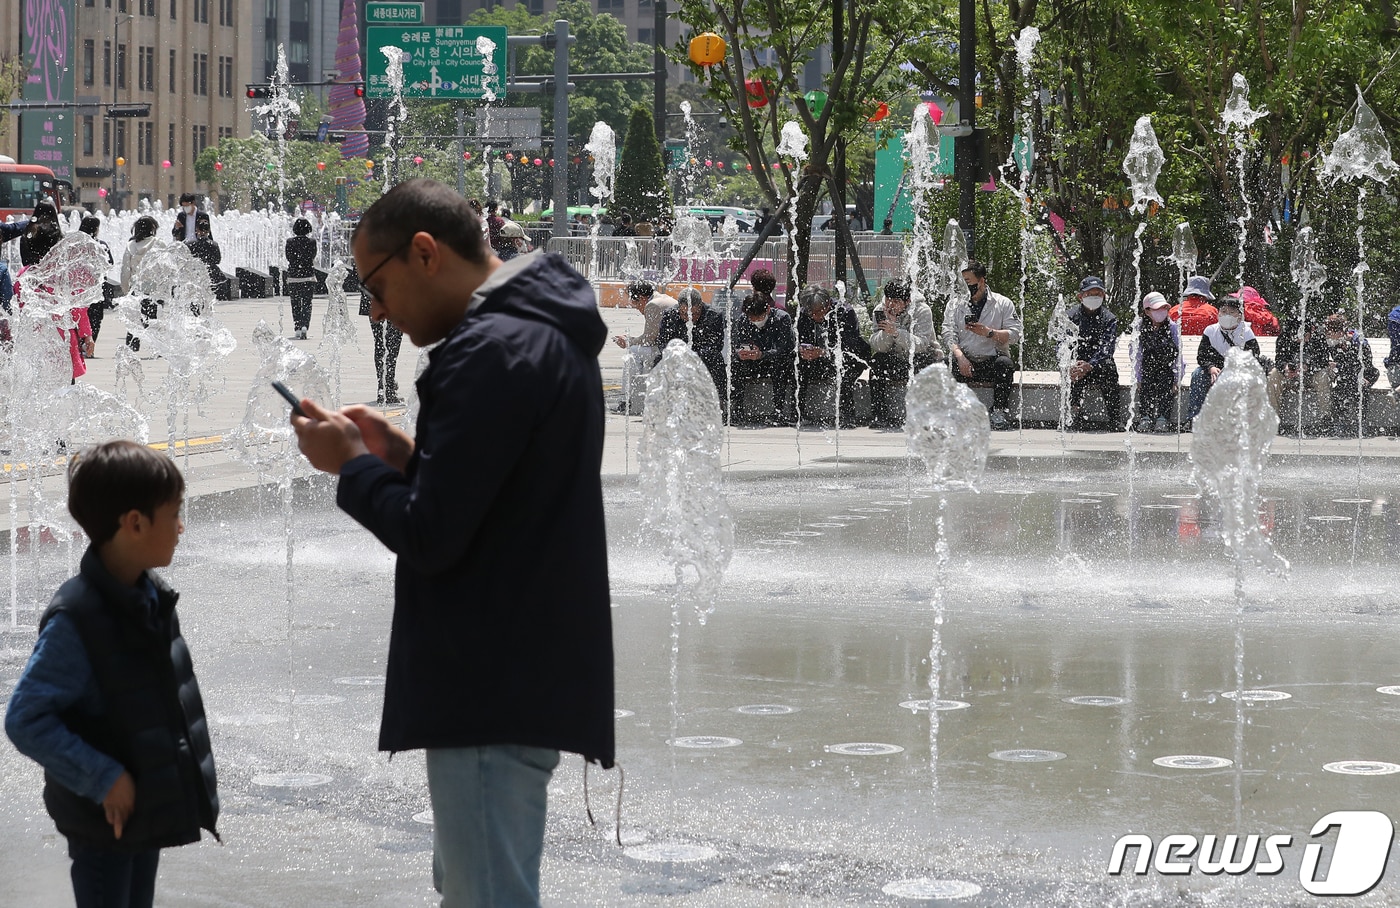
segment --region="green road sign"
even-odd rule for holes
[[[365,6],[365,21],[367,25],[388,25],[423,24],[425,15],[423,2],[367,2]]]
[[[482,99],[490,92],[498,99],[504,99],[507,68],[507,28],[502,26],[473,27],[463,26],[372,26],[367,29],[367,94],[372,97],[389,97],[393,95],[388,82],[388,60],[381,48],[398,47],[404,54],[404,98]],[[493,44],[489,57],[482,54],[487,42]]]

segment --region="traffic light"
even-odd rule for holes
[[[247,84],[246,95],[248,99],[265,99],[269,97],[270,91],[270,87],[265,84]]]
[[[356,82],[354,85],[354,96],[360,98],[364,97],[365,93],[364,82]]]

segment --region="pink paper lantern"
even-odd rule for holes
[[[514,153],[508,152],[505,155],[505,159],[510,162],[513,162],[515,159]]]
[[[930,118],[934,125],[939,125],[943,116],[943,111],[935,102],[925,102],[924,105]]]
[[[723,169],[725,165],[723,161],[719,161],[717,162],[716,163],[716,167],[720,169]]]
[[[166,169],[171,168],[172,164],[170,160],[163,160],[161,164],[162,168]]]
[[[425,159],[422,156],[416,156],[412,159],[415,165],[421,165]]]
[[[537,157],[533,161],[533,165],[537,167],[542,166],[543,162],[542,159]]]
[[[214,169],[217,171],[221,171],[223,168],[223,163],[217,160],[214,165]]]
[[[713,167],[713,159],[705,159],[705,166],[708,168]]]
[[[551,168],[555,166],[555,160],[552,158],[548,160],[548,164]]]
[[[473,156],[471,152],[463,152],[463,158],[466,162],[472,160]]]
[[[108,191],[106,188],[98,188],[98,194],[100,198],[106,198]]]

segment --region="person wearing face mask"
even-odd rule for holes
[[[172,237],[176,240],[182,242],[192,242],[196,237],[196,225],[198,212],[197,198],[196,194],[188,192],[182,194],[179,201],[179,208],[172,231]]]
[[[949,354],[953,377],[960,382],[993,383],[993,405],[989,413],[991,428],[998,430],[1010,429],[1009,402],[1016,367],[1009,354],[1010,346],[1021,342],[1022,325],[1014,304],[1004,295],[991,291],[987,283],[987,266],[970,260],[961,274],[969,292],[969,298],[956,300],[946,308],[942,332],[944,346]]]
[[[1231,296],[1219,301],[1217,323],[1206,327],[1202,335],[1197,355],[1198,367],[1194,370],[1190,385],[1188,419],[1184,427],[1189,429],[1189,424],[1200,411],[1211,388],[1223,370],[1227,353],[1234,347],[1245,349],[1257,359],[1261,356],[1260,346],[1250,326],[1243,321],[1243,312],[1238,297]]]
[[[795,344],[792,320],[788,313],[774,307],[771,294],[756,290],[745,298],[740,311],[733,316],[730,341],[733,352],[731,363],[733,422],[739,424],[792,425],[795,411],[792,398]],[[770,382],[773,390],[771,402],[765,402],[753,389],[763,382]]]
[[[722,408],[726,400],[726,379],[724,357],[724,318],[716,308],[707,304],[698,289],[686,288],[677,295],[677,305],[664,313],[658,334],[657,345],[662,352],[672,340],[682,340],[698,355],[713,379]]]
[[[1184,368],[1180,353],[1180,333],[1177,324],[1169,318],[1169,303],[1161,293],[1153,291],[1145,295],[1142,302],[1143,310],[1136,349],[1135,376],[1137,383],[1138,431],[1166,433],[1173,430],[1178,416],[1179,384]]]
[[[1086,431],[1089,427],[1083,415],[1084,396],[1089,389],[1097,389],[1101,395],[1108,418],[1108,431],[1119,431],[1124,428],[1118,372],[1114,358],[1118,333],[1117,318],[1104,306],[1106,293],[1102,280],[1095,275],[1083,278],[1078,294],[1080,306],[1068,313],[1068,318],[1078,329],[1075,340],[1065,342],[1075,344],[1072,353],[1075,361],[1069,368],[1071,410],[1073,417],[1071,431]]]
[[[1347,316],[1342,310],[1327,316],[1324,323],[1328,361],[1326,367],[1326,373],[1330,381],[1330,394],[1319,399],[1328,405],[1323,409],[1323,420],[1331,419],[1326,433],[1336,437],[1356,437],[1361,427],[1359,418],[1364,392],[1377,382],[1379,375],[1368,341],[1360,332],[1349,328]]]
[[[1189,278],[1179,305],[1170,309],[1170,318],[1179,324],[1182,333],[1188,335],[1202,335],[1207,327],[1216,322],[1218,311],[1213,304],[1215,297],[1212,291],[1212,283],[1209,277],[1198,275]]]
[[[910,376],[943,358],[943,351],[934,334],[932,310],[925,302],[912,300],[912,284],[907,278],[896,278],[885,283],[882,304],[874,313],[874,328],[869,339],[870,353],[871,428],[899,428],[905,423],[904,400]]]

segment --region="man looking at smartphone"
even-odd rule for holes
[[[353,406],[334,412],[302,400],[307,417],[292,416],[300,447],[314,467],[339,477],[336,503],[397,555],[394,610],[379,747],[392,752],[424,748],[434,824],[434,881],[447,907],[537,906],[548,782],[563,749],[610,768],[614,761],[612,640],[601,480],[604,415],[598,357],[607,335],[591,286],[559,256],[533,252],[504,263],[490,252],[479,216],[450,187],[417,178],[398,185],[364,212],[351,246],[376,319],[392,321],[418,346],[436,345],[417,384],[421,406],[413,438],[367,406]]]
[[[912,283],[906,278],[895,278],[884,284],[882,305],[874,312],[874,328],[869,339],[870,349],[872,428],[897,428],[903,426],[905,419],[904,397],[909,377],[929,365],[943,360],[943,350],[935,338],[931,308],[922,301],[912,301]]]
[[[993,386],[993,405],[989,412],[991,428],[997,430],[1010,429],[1009,407],[1010,395],[1016,367],[1009,354],[1010,346],[1021,342],[1022,325],[1013,303],[1007,297],[988,289],[986,265],[970,260],[961,273],[969,293],[969,299],[956,301],[947,307],[943,327],[944,344],[950,352],[953,377],[960,382],[991,382]]]
[[[770,294],[757,289],[745,298],[740,313],[734,316],[731,328],[731,343],[734,353],[731,362],[732,384],[732,405],[735,423],[756,423],[770,425],[792,425],[795,413],[793,394],[795,336],[791,318],[786,312],[775,308]],[[765,403],[753,389],[763,381],[772,382],[772,399]]]

